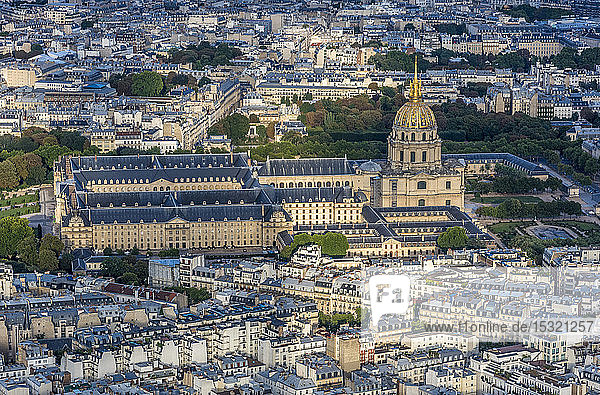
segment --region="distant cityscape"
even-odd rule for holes
[[[600,0],[517,0],[299,1],[277,2],[229,1],[5,0],[0,2],[0,395],[59,394],[338,395],[600,395]]]

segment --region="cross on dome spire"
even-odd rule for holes
[[[414,69],[414,78],[412,82],[411,81],[410,92],[410,100],[414,102],[420,102],[422,98],[422,86],[421,82],[418,78],[418,72],[417,55],[415,52]]]

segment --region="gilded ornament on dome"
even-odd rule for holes
[[[414,77],[411,83],[409,97],[409,101],[403,105],[397,113],[395,118],[394,125],[396,127],[416,129],[427,128],[436,128],[436,123],[434,113],[428,105],[423,102],[422,97],[422,82],[418,79],[417,64],[417,59],[415,54],[415,66]]]

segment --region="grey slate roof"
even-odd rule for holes
[[[145,183],[151,183],[163,179],[174,183],[176,179],[194,179],[207,180],[219,178],[221,180],[229,178],[234,182],[240,183],[245,187],[251,187],[254,181],[248,168],[236,167],[211,168],[205,167],[199,168],[169,168],[147,169],[93,170],[74,171],[74,177],[76,182],[82,190],[88,181],[95,181],[98,183],[113,180],[113,186],[115,180],[123,181],[134,184],[134,180]]]
[[[282,210],[280,206],[270,205],[263,205],[245,204],[243,205],[225,204],[223,205],[191,206],[179,207],[147,207],[123,208],[123,207],[107,209],[84,209],[80,211],[80,215],[86,225],[92,224],[129,223],[140,223],[141,220],[145,223],[151,223],[155,221],[159,223],[168,222],[177,218],[190,222],[203,221],[222,221],[226,219],[231,220],[241,220],[260,219],[269,220],[271,216],[274,212]]]
[[[195,205],[201,205],[205,204],[210,205],[218,203],[221,204],[236,204],[271,203],[267,195],[260,188],[251,188],[253,189],[225,190],[205,190],[181,191],[116,192],[101,193],[87,192],[81,192],[77,194],[77,201],[79,209],[101,207],[105,208],[113,206],[114,207],[141,207],[148,206],[171,207]]]
[[[248,155],[245,153],[235,153],[233,154],[200,154],[178,155],[164,155],[158,156],[152,155],[130,156],[101,156],[75,157],[70,159],[70,164],[73,171],[78,170],[104,170],[119,169],[148,169],[171,168],[178,167],[176,168],[221,167],[248,167]]]
[[[348,160],[344,158],[308,158],[304,159],[268,159],[262,167],[258,171],[258,176],[290,176],[313,175],[333,175],[354,174],[355,172]]]

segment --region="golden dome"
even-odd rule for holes
[[[416,129],[423,129],[434,128],[436,124],[434,113],[429,106],[421,102],[413,102],[411,101],[404,104],[397,113],[394,122],[394,126],[398,127]]]
[[[430,107],[423,102],[422,97],[422,85],[417,76],[417,58],[415,54],[415,67],[414,78],[411,83],[410,92],[410,100],[401,107],[398,111],[395,118],[394,125],[396,127],[416,129],[434,128],[436,125],[435,117],[433,112]]]

